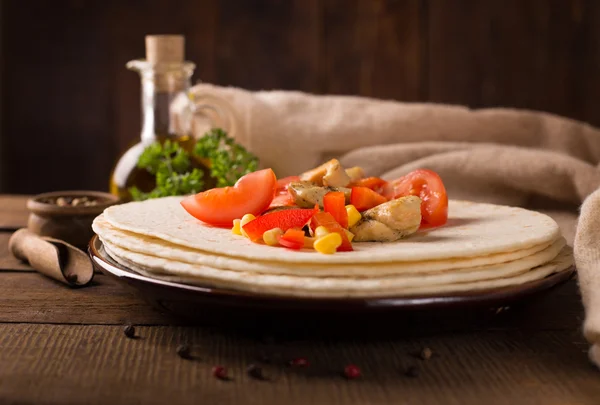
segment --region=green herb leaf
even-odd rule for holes
[[[218,187],[233,186],[238,179],[244,175],[257,170],[258,166],[258,161],[257,157],[250,153],[242,146],[236,143],[234,139],[228,136],[226,132],[218,128],[210,131],[197,141],[195,148],[195,154],[199,156],[210,160],[210,174],[216,181]]]
[[[133,200],[137,200],[189,194],[200,192],[203,188],[203,175],[202,171],[192,168],[190,156],[178,143],[167,140],[162,144],[159,142],[155,142],[146,147],[138,159],[137,166],[155,175],[156,185],[154,189],[146,193],[135,187],[128,189]]]
[[[200,138],[195,145],[193,157],[175,141],[167,140],[163,143],[155,142],[147,146],[138,159],[137,166],[148,171],[155,176],[156,184],[155,188],[149,192],[143,192],[136,187],[129,188],[130,195],[135,200],[142,200],[162,197],[197,193],[203,190],[204,184],[202,171],[192,166],[192,159],[197,157],[209,160],[210,164],[210,174],[216,181],[217,187],[232,186],[242,175],[258,170],[258,158],[239,145],[221,129],[213,129]]]

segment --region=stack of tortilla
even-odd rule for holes
[[[100,238],[107,253],[119,264],[138,273],[165,280],[272,295],[307,297],[391,297],[455,293],[491,289],[527,283],[570,268],[573,264],[572,250],[566,244],[555,221],[546,215],[519,208],[450,200],[448,224],[442,227],[422,230],[404,240],[388,243],[353,243],[355,251],[326,255],[307,249],[297,251],[255,243],[226,229],[212,227],[193,218],[180,205],[180,196],[112,206],[94,221],[93,228]]]

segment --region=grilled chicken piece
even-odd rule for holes
[[[295,203],[300,207],[307,208],[313,208],[317,203],[322,209],[323,205],[323,198],[328,192],[335,191],[339,191],[344,192],[346,199],[346,203],[349,203],[350,197],[351,189],[342,187],[325,187],[319,186],[314,183],[307,181],[303,181],[299,182],[293,182],[289,184],[288,191],[293,197],[295,199]]]
[[[421,221],[421,198],[414,196],[405,196],[379,205],[362,213],[362,219],[349,230],[355,235],[353,242],[364,242],[368,241],[387,242],[394,241],[415,233],[419,228]]]
[[[351,182],[356,182],[366,177],[364,170],[360,167],[358,166],[354,166],[356,167],[352,167],[345,170],[346,174],[350,177]]]
[[[314,183],[319,186],[338,187],[346,187],[351,181],[350,177],[343,168],[337,159],[333,159],[315,168],[300,175],[300,181],[308,181]]]
[[[330,165],[327,170],[327,172],[323,178],[323,185],[329,187],[347,187],[351,181],[350,177],[343,168],[340,163],[336,160],[334,164]]]

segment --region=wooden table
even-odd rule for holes
[[[10,230],[26,224],[25,197],[0,196],[0,382],[0,403],[94,403],[299,404],[487,404],[600,404],[600,372],[589,364],[586,353],[588,347],[581,334],[582,309],[574,280],[521,306],[482,318],[471,318],[456,323],[441,312],[437,318],[404,320],[388,317],[389,327],[370,333],[362,323],[340,333],[324,332],[307,323],[278,335],[276,328],[265,334],[260,327],[242,330],[211,326],[184,326],[154,310],[130,291],[98,273],[93,286],[80,289],[71,289],[44,277],[11,256],[6,248]],[[363,373],[360,379],[347,381],[339,373],[349,363],[358,365]],[[247,376],[246,367],[251,364],[259,365],[270,380],[262,381]],[[216,364],[227,367],[231,381],[216,380],[210,373]],[[192,348],[193,360],[177,357],[176,349],[183,342]],[[285,366],[287,360],[304,356],[311,364],[306,368]],[[136,325],[137,339],[128,339],[123,332],[123,326],[129,323]],[[429,360],[420,359],[417,354],[426,346],[434,352]],[[419,376],[408,376],[406,370],[412,367]]]

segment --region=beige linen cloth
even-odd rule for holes
[[[217,96],[233,106],[236,116],[230,132],[244,145],[260,157],[262,167],[272,167],[279,176],[293,175],[313,167],[334,156],[347,166],[360,165],[370,175],[393,179],[417,168],[429,168],[441,174],[451,198],[520,206],[546,212],[557,220],[570,244],[574,243],[579,282],[586,312],[584,334],[592,345],[589,356],[600,366],[600,197],[600,152],[600,130],[583,123],[544,113],[500,108],[476,110],[458,106],[406,103],[345,96],[319,96],[287,91],[268,91],[252,92],[235,88],[198,84],[192,91],[199,96]],[[577,214],[581,206],[578,227]]]

